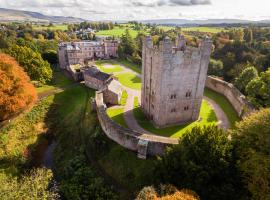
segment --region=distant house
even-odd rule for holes
[[[59,64],[61,69],[66,69],[68,65],[80,64],[82,65],[87,61],[95,59],[107,59],[114,58],[118,57],[117,50],[118,52],[119,41],[111,40],[104,40],[100,41],[91,41],[69,42],[64,42],[59,44],[58,47],[58,52]]]

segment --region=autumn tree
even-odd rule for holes
[[[14,58],[0,52],[0,78],[1,76],[0,83],[0,121],[5,120],[14,115],[17,114],[31,106],[37,99],[37,95],[34,86],[30,83],[30,79],[20,66],[17,63]]]
[[[24,46],[13,45],[13,46],[9,48],[6,52],[12,56],[16,59],[20,66],[22,66],[27,73],[29,77],[33,80],[40,82],[42,84],[49,82],[52,78],[52,70],[49,63],[48,62],[43,60],[40,53],[36,52],[29,48]]]

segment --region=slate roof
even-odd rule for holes
[[[97,79],[101,81],[105,81],[109,79],[111,76],[111,75],[100,71],[95,67],[91,67],[84,69],[85,76],[86,75],[87,75]]]

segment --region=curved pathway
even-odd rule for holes
[[[227,116],[221,108],[216,102],[209,98],[205,96],[204,95],[204,99],[210,104],[214,111],[218,120],[218,126],[221,128],[225,129],[229,129],[231,126],[230,122],[229,121]]]

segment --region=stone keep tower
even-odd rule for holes
[[[146,37],[143,45],[142,90],[141,102],[142,110],[150,120],[152,120],[156,127],[164,127],[172,125],[181,124],[196,121],[199,116],[205,84],[212,46],[212,42],[210,39],[206,38],[202,41],[198,48],[186,46],[186,41],[184,37],[180,35],[178,38],[175,47],[169,38],[165,38],[159,45],[159,47],[153,45],[151,37]]]

